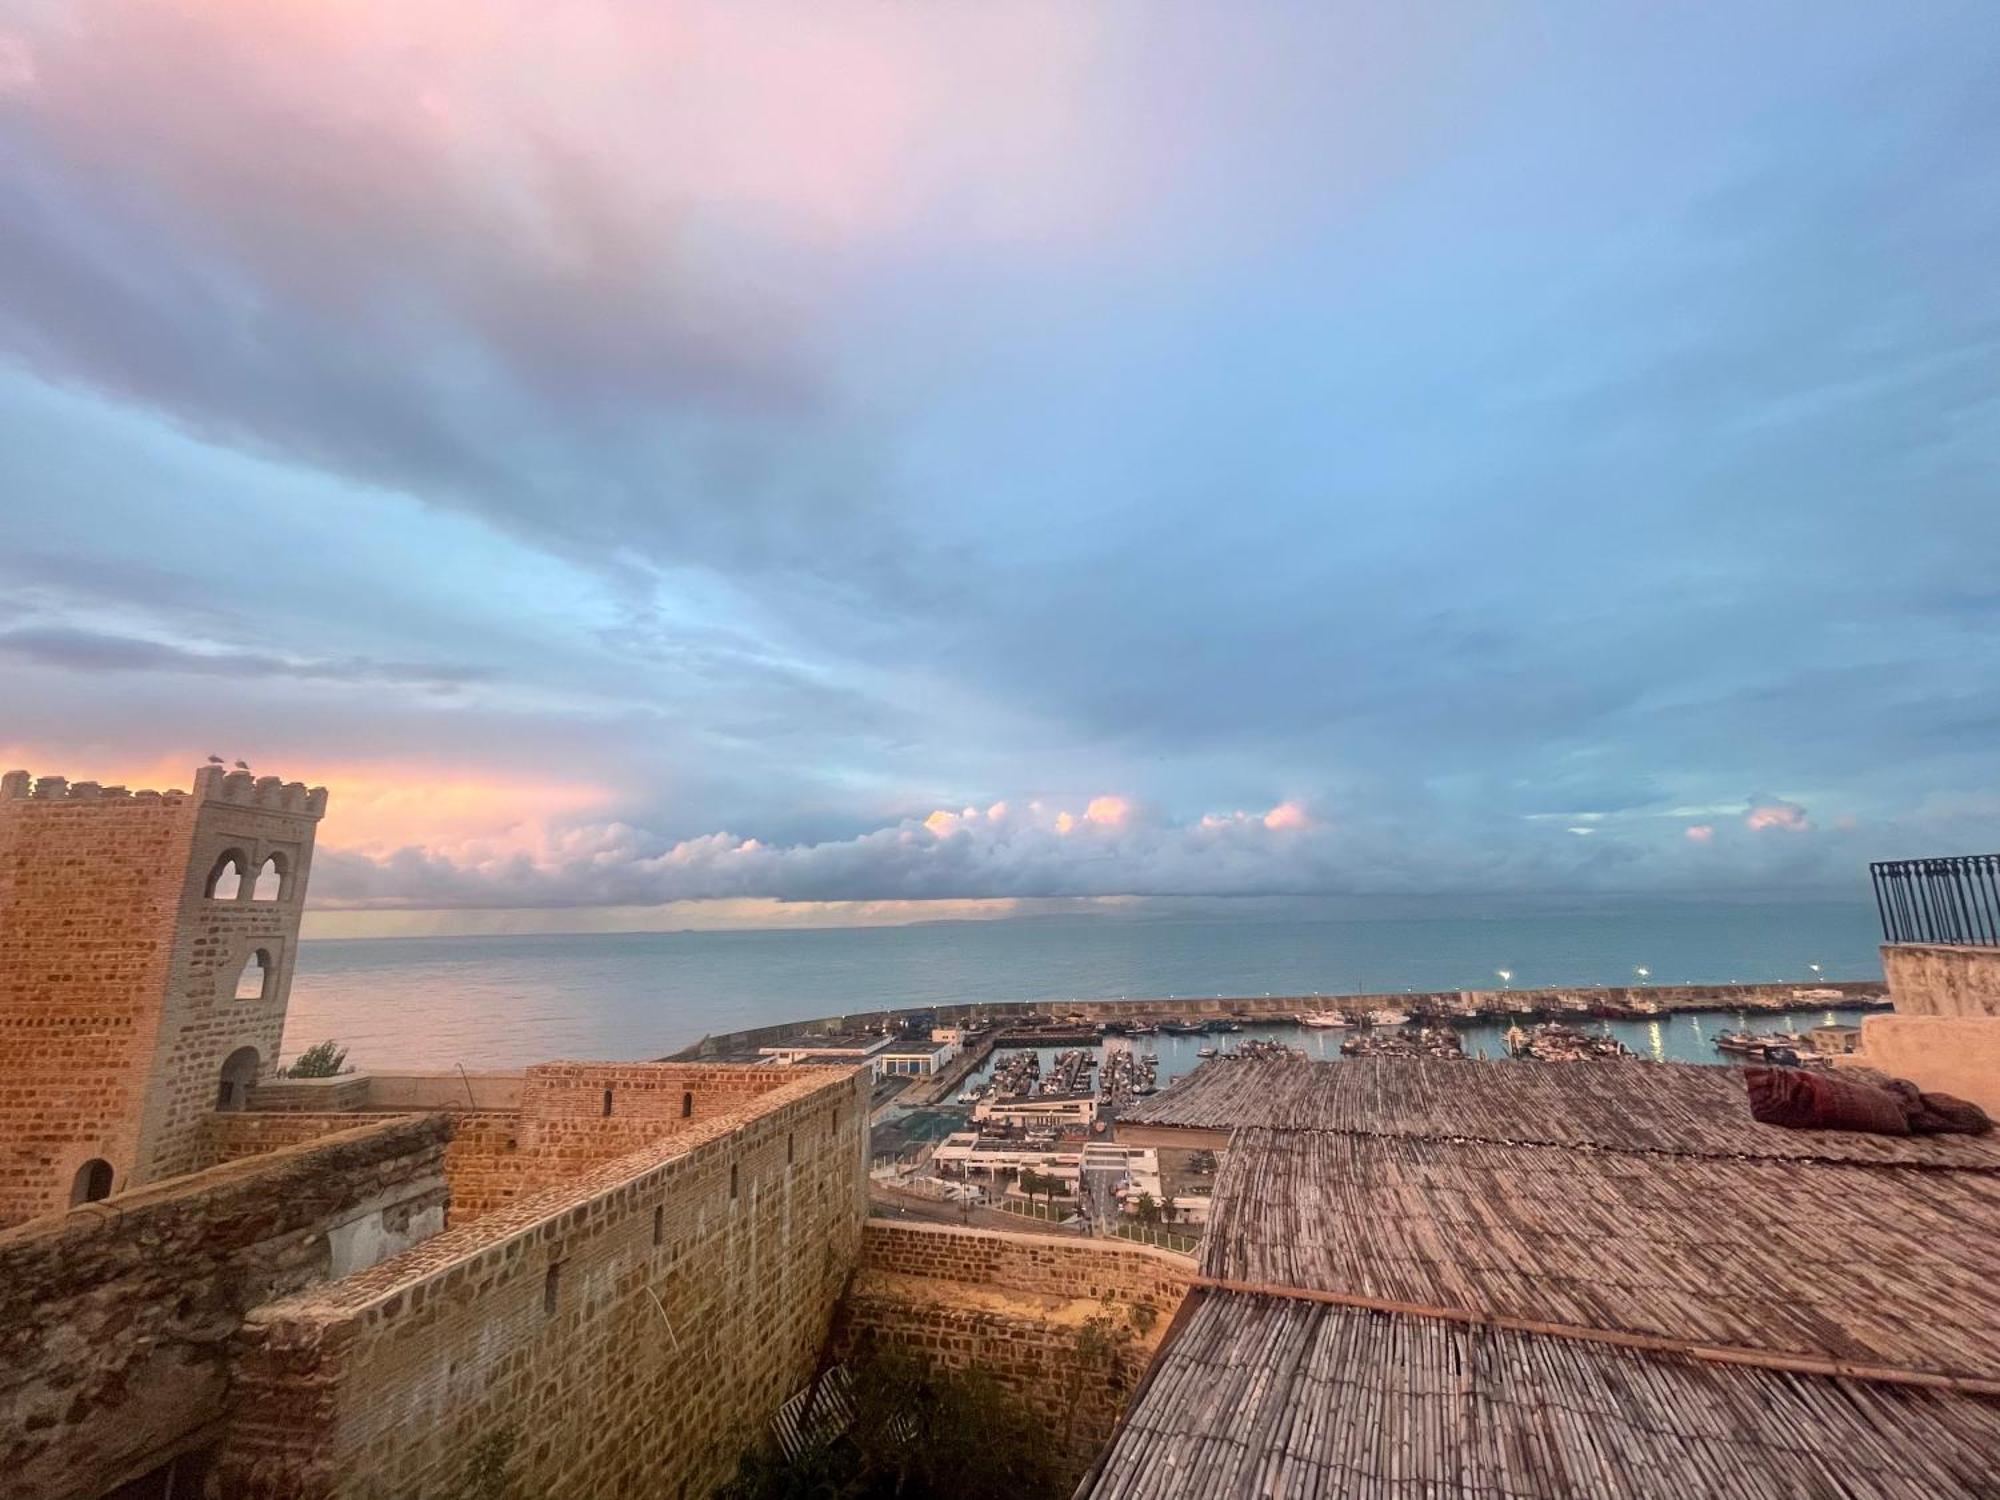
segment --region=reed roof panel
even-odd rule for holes
[[[1920,1388],[1718,1364],[1579,1341],[1230,1292],[1209,1292],[1170,1340],[1107,1454],[1081,1493],[1098,1500],[1218,1500],[1222,1497],[1423,1497],[1427,1500],[1538,1500],[1553,1497],[1644,1495],[1762,1500],[1766,1496],[1840,1495],[1851,1500],[1944,1500],[1996,1494],[1992,1456],[2000,1450],[2000,1403]]]
[[[1459,1061],[1423,1058],[1364,1058],[1343,1061],[1237,1060],[1209,1063],[1121,1112],[1120,1123],[1228,1131],[1243,1126],[1393,1136],[1591,1146],[1607,1150],[1944,1167],[2000,1172],[2000,1136],[1889,1137],[1842,1131],[1798,1131],[1760,1124],[1751,1117],[1740,1068],[1642,1062]]]
[[[1218,1178],[1200,1255],[1202,1274],[1227,1282],[1350,1295],[1405,1305],[1973,1378],[2000,1378],[2000,1175],[1742,1160],[1255,1129],[1238,1131]]]

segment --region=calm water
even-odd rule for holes
[[[1496,968],[1512,970],[1514,987],[1629,983],[1638,965],[1663,982],[1811,981],[1814,962],[1828,979],[1879,979],[1874,912],[1849,904],[1675,905],[1642,910],[1467,919],[1349,921],[1057,918],[846,930],[322,941],[302,943],[286,1038],[287,1056],[326,1036],[348,1044],[353,1062],[378,1068],[507,1067],[554,1058],[656,1057],[717,1031],[866,1009],[978,1001],[1161,996],[1342,993],[1494,987]],[[1195,1038],[1155,1037],[1166,1072],[1174,1043],[1205,1045]],[[1652,1038],[1613,1028],[1629,1046],[1650,1055]],[[1669,1054],[1688,1020],[1666,1024]],[[1498,1044],[1467,1030],[1469,1048]]]

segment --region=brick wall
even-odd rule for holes
[[[374,1097],[371,1075],[354,1072],[327,1078],[281,1078],[267,1074],[252,1091],[249,1108],[265,1112],[283,1111],[318,1112],[377,1109],[394,1110],[399,1107],[377,1102]]]
[[[510,1492],[530,1497],[704,1495],[726,1476],[781,1401],[811,1375],[857,1252],[865,1203],[865,1076],[856,1070],[792,1071],[735,1113],[711,1116],[572,1181],[491,1211],[360,1277],[261,1308],[248,1319],[238,1375],[242,1401],[219,1467],[222,1491],[243,1500],[356,1500],[450,1493],[478,1453],[508,1451]]]
[[[317,823],[325,796],[240,773],[225,776],[213,767],[196,774],[195,821],[175,931],[175,938],[140,1129],[138,1180],[153,1180],[191,1170],[200,1163],[205,1118],[215,1109],[225,1062],[237,1053],[255,1053],[254,1079],[275,1067],[281,1044]],[[235,899],[212,898],[207,890],[210,873],[226,854],[239,855],[246,873]],[[267,953],[272,963],[260,998],[237,999],[237,981],[253,952]],[[278,900],[255,900],[254,878],[266,859],[276,857],[287,870]]]
[[[957,1282],[1068,1300],[1106,1298],[1171,1314],[1185,1295],[1193,1266],[1191,1258],[1136,1244],[1042,1235],[1030,1235],[870,1220],[865,1228],[862,1265],[870,1272]]]
[[[65,796],[28,798],[15,780],[16,795],[0,795],[0,1226],[68,1207],[71,1182],[81,1164],[99,1157],[112,1165],[116,1190],[133,1180],[145,1064],[155,1043],[193,822],[188,799],[155,795],[105,801]]]
[[[276,1059],[315,827],[324,807],[324,792],[211,767],[197,773],[193,793],[132,792],[17,772],[0,777],[0,1225],[67,1207],[79,1168],[96,1159],[110,1164],[114,1192],[197,1168],[204,1158],[206,1115],[216,1106],[225,1060],[241,1050],[256,1073]],[[239,854],[246,879],[236,900],[212,899],[206,878],[225,850]],[[235,1000],[235,980],[249,954],[262,949],[273,959],[270,981],[256,1000]],[[289,871],[280,900],[253,900],[255,870],[272,855]]]
[[[209,1441],[228,1404],[230,1341],[250,1307],[322,1280],[339,1269],[338,1254],[360,1248],[397,1249],[437,1224],[443,1203],[444,1122],[398,1116],[136,1191],[0,1233],[0,1466],[5,1494],[23,1500],[90,1498],[192,1445]]]
[[[732,1110],[797,1078],[796,1070],[786,1068],[644,1063],[550,1062],[527,1068],[522,1085],[521,1111],[531,1123],[564,1119],[700,1119]],[[604,1109],[607,1090],[611,1096],[609,1116]]]
[[[409,1118],[402,1112],[342,1112],[320,1113],[289,1112],[268,1114],[255,1112],[211,1113],[204,1122],[204,1166],[212,1166],[293,1146],[374,1123]]]
[[[1192,1261],[1144,1246],[870,1221],[864,1231],[862,1268],[842,1306],[834,1347],[844,1357],[871,1340],[916,1355],[946,1370],[983,1372],[1034,1415],[1067,1454],[1072,1475],[1079,1477],[1111,1434],[1187,1290]]]

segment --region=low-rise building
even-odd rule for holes
[[[928,1077],[936,1074],[948,1066],[957,1053],[957,1046],[950,1043],[897,1041],[876,1056],[880,1074],[890,1076]]]
[[[783,1066],[822,1064],[867,1066],[873,1079],[883,1075],[882,1056],[896,1040],[890,1035],[865,1032],[844,1033],[824,1033],[757,1047],[758,1056],[772,1064]]]
[[[980,1100],[974,1109],[974,1119],[998,1125],[1017,1125],[1032,1129],[1087,1129],[1096,1121],[1099,1098],[1095,1091],[990,1097]]]

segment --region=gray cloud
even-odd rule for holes
[[[274,677],[307,680],[411,684],[444,690],[484,679],[484,671],[460,666],[368,660],[364,658],[312,659],[227,648],[200,650],[142,638],[57,626],[24,626],[0,631],[0,654],[34,665],[76,672],[111,673],[180,673],[248,680]]]

